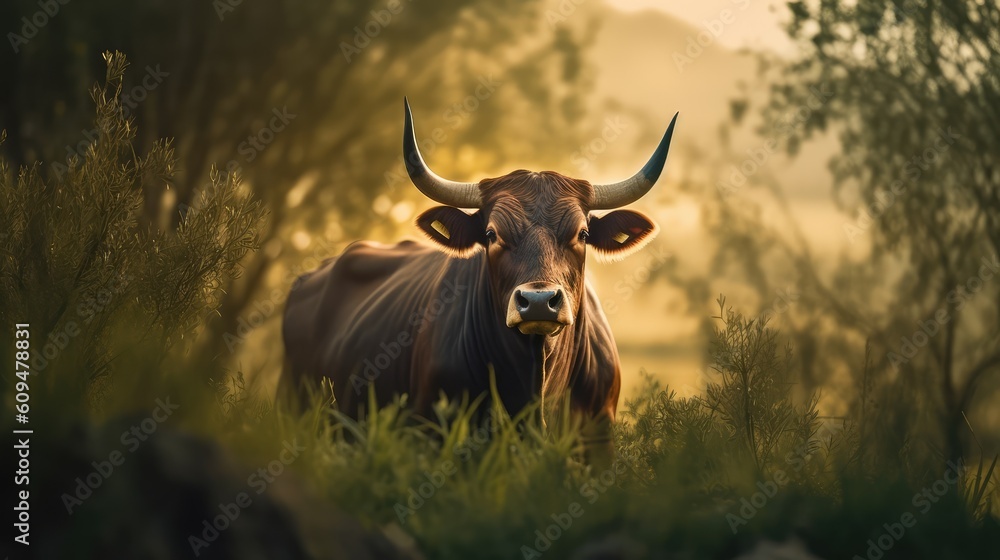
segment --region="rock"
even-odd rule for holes
[[[755,546],[751,551],[736,558],[733,560],[824,560],[819,557],[812,554],[804,544],[797,537],[793,537],[783,542],[778,542],[767,540],[758,541]]]
[[[612,534],[591,543],[586,544],[573,554],[572,560],[640,560],[648,557],[648,550],[646,546],[623,534]]]

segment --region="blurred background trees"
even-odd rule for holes
[[[399,158],[403,95],[410,96],[425,150],[439,172],[470,178],[494,170],[498,160],[543,160],[546,147],[575,132],[586,88],[586,73],[580,52],[587,35],[548,25],[537,2],[462,0],[415,5],[408,0],[334,1],[305,0],[266,4],[237,2],[233,0],[129,3],[101,0],[66,7],[25,43],[0,55],[2,123],[8,134],[5,150],[13,166],[41,159],[50,172],[63,174],[72,157],[82,157],[94,138],[91,100],[84,94],[105,73],[101,53],[109,49],[125,52],[132,65],[122,91],[122,107],[140,128],[135,149],[142,154],[161,138],[172,138],[178,166],[170,182],[144,186],[143,218],[152,228],[172,229],[193,204],[212,167],[239,174],[244,185],[270,208],[270,225],[260,240],[265,249],[246,258],[242,277],[223,286],[220,310],[207,319],[199,353],[224,365],[232,363],[239,321],[257,299],[270,299],[267,278],[279,261],[299,263],[306,247],[325,258],[343,242],[373,230],[372,202],[387,192],[397,198],[410,188]],[[0,9],[0,21],[15,22],[40,10],[36,1],[6,2]],[[405,223],[413,206],[402,205],[394,216]],[[376,213],[385,217],[393,206],[384,198]],[[519,114],[516,122],[501,118],[514,106]],[[469,157],[486,145],[489,157]]]
[[[800,317],[799,347],[817,349],[819,359],[813,383],[834,383],[837,361],[853,375],[853,406],[862,411],[873,395],[897,399],[907,412],[870,409],[872,437],[895,438],[900,448],[913,445],[954,460],[979,450],[964,415],[989,409],[1000,386],[1000,271],[999,264],[1000,176],[996,159],[1000,144],[996,123],[1000,97],[1000,9],[994,3],[897,1],[856,4],[791,2],[787,31],[803,54],[799,59],[763,72],[771,95],[763,107],[763,131],[786,126],[791,116],[807,115],[782,144],[793,156],[807,139],[829,131],[839,139],[839,152],[828,163],[834,179],[834,201],[846,215],[841,233],[851,246],[835,268],[811,255],[800,231],[775,241],[803,292],[803,309],[811,309],[811,319]],[[824,99],[816,110],[817,91]]]

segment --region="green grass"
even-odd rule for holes
[[[789,367],[774,331],[731,310],[720,299],[721,312],[713,351],[718,373],[703,397],[681,399],[647,375],[645,387],[624,404],[616,431],[617,463],[604,470],[579,462],[578,436],[573,427],[550,431],[539,425],[531,408],[512,420],[494,405],[492,421],[483,427],[469,423],[471,405],[440,403],[438,421],[429,423],[409,417],[404,401],[382,409],[361,423],[346,419],[331,405],[329,386],[315,395],[313,406],[303,415],[272,408],[262,415],[255,413],[217,436],[235,448],[267,448],[270,442],[296,439],[309,450],[295,467],[324,497],[373,527],[400,526],[429,558],[533,558],[539,531],[560,535],[542,557],[563,558],[608,539],[618,548],[683,558],[733,558],[762,539],[785,540],[796,534],[820,558],[865,557],[869,539],[879,539],[909,511],[917,523],[892,542],[889,558],[989,558],[998,537],[996,519],[989,515],[993,465],[975,464],[933,502],[913,498],[943,476],[944,465],[913,457],[907,472],[870,471],[859,450],[859,419],[847,418],[821,424],[811,395],[797,403],[788,381]],[[231,419],[261,408],[247,398],[229,410]],[[905,450],[868,447],[866,456],[898,455]]]

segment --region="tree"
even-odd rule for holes
[[[934,430],[943,455],[955,461],[964,455],[968,430],[963,414],[976,405],[977,390],[987,378],[1000,372],[1000,348],[994,340],[1000,329],[1000,271],[996,260],[1000,246],[1000,173],[995,156],[1000,150],[1000,134],[995,125],[1000,105],[1000,9],[992,2],[899,0],[856,3],[822,2],[788,2],[793,16],[786,29],[802,50],[802,56],[779,70],[783,77],[774,84],[763,116],[774,126],[794,110],[806,106],[817,90],[830,92],[822,110],[812,112],[785,145],[793,155],[803,140],[830,127],[838,134],[842,151],[830,163],[836,179],[838,204],[855,216],[843,226],[847,239],[871,242],[869,266],[845,260],[831,279],[822,279],[807,250],[787,250],[803,282],[811,287],[816,302],[839,322],[840,327],[872,343],[871,377],[858,385],[875,384],[903,399],[929,404],[934,414],[921,416],[915,409],[907,432],[923,422]]]
[[[335,1],[306,0],[260,4],[231,0],[137,3],[112,0],[62,6],[26,43],[0,56],[0,127],[8,130],[7,156],[16,165],[44,158],[52,172],[64,173],[71,155],[82,155],[91,141],[88,100],[74,96],[102,72],[98,53],[110,48],[125,52],[139,71],[123,86],[123,105],[143,131],[136,148],[146,150],[159,138],[173,138],[179,167],[167,190],[160,184],[144,192],[143,217],[150,225],[170,231],[193,204],[212,165],[235,173],[271,210],[270,228],[262,233],[262,244],[269,249],[249,255],[244,277],[226,286],[219,313],[207,319],[202,355],[211,358],[226,354],[223,336],[236,330],[238,319],[259,294],[275,264],[301,261],[300,248],[286,242],[297,229],[310,232],[331,247],[370,230],[372,201],[384,193],[397,197],[408,188],[399,158],[402,97],[407,94],[428,128],[445,130],[450,157],[435,156],[438,171],[463,175],[491,168],[512,155],[542,157],[544,147],[558,145],[558,134],[572,135],[581,112],[583,73],[576,53],[587,38],[546,22],[538,2],[465,0],[412,4],[407,0]],[[21,0],[3,5],[4,21],[16,22],[40,9],[33,0]],[[504,108],[518,102],[528,107],[517,126],[503,120]],[[483,147],[493,158],[459,159],[458,150]],[[517,142],[505,141],[516,131]]]

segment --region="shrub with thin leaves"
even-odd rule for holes
[[[668,473],[680,474],[680,478],[668,478],[670,484],[679,484],[701,493],[721,495],[742,483],[751,485],[775,468],[787,468],[788,453],[812,456],[821,444],[816,433],[818,426],[815,396],[809,395],[801,405],[795,402],[791,350],[780,348],[777,334],[761,319],[749,319],[725,305],[725,300],[719,297],[720,314],[714,318],[722,324],[715,329],[709,357],[715,374],[708,379],[704,396],[681,398],[647,374],[643,373],[645,382],[637,397],[626,401],[617,431],[621,455],[629,459],[640,479],[649,484],[663,484]]]
[[[816,399],[812,395],[799,410],[792,401],[791,348],[786,347],[783,352],[779,348],[776,332],[767,327],[766,318],[747,318],[725,306],[725,300],[721,295],[718,301],[720,315],[714,317],[723,324],[716,328],[710,352],[714,370],[720,377],[719,381],[708,383],[704,403],[722,422],[730,436],[739,443],[740,457],[750,460],[759,471],[774,462],[786,452],[798,445],[809,442],[816,430]]]
[[[155,192],[167,197],[173,168],[173,154],[169,140],[158,141],[147,154],[137,154],[133,148],[137,130],[124,115],[120,97],[127,62],[121,53],[106,53],[107,80],[91,90],[96,109],[97,138],[82,157],[73,160],[68,170],[44,176],[40,162],[15,173],[0,159],[0,223],[5,225],[0,241],[0,325],[9,330],[16,323],[29,323],[33,342],[33,388],[100,398],[126,376],[154,376],[154,370],[139,372],[121,366],[140,352],[144,368],[156,368],[170,352],[182,354],[203,319],[214,309],[222,282],[240,274],[240,260],[256,246],[265,210],[242,191],[236,178],[213,173],[197,204],[183,216],[176,230],[159,230],[142,219],[143,192]],[[55,396],[38,402],[60,402]],[[3,383],[3,392],[13,384]]]

